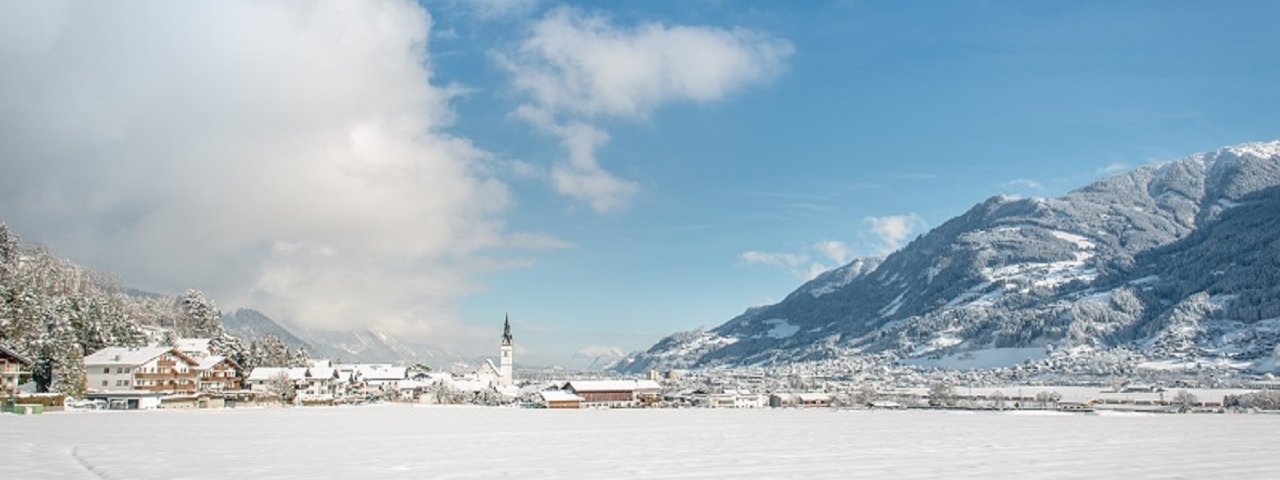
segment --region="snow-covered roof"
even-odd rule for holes
[[[114,347],[106,347],[84,358],[84,366],[107,365],[124,365],[133,366],[140,365],[166,353],[171,353],[194,366],[196,361],[170,347],[144,347],[136,348]]]
[[[395,380],[402,380],[407,378],[407,367],[392,367],[374,366],[370,367],[362,366],[358,366],[356,371],[364,381]]]
[[[315,360],[310,360],[310,367],[334,367],[332,361],[327,359],[317,359]]]
[[[212,368],[227,359],[225,356],[217,355],[211,355],[201,359],[196,367],[199,370],[207,370]]]
[[[800,393],[796,394],[796,398],[803,402],[816,401],[828,401],[832,398],[829,394],[823,393]]]
[[[175,346],[179,351],[186,352],[210,352],[211,338],[182,338],[175,341]]]
[[[317,379],[330,379],[337,378],[337,370],[330,367],[311,367],[309,370],[310,377]]]
[[[0,344],[0,356],[10,358],[16,361],[25,365],[29,365],[32,363],[30,359],[17,353],[17,352],[6,347],[2,344]]]
[[[550,390],[548,391],[543,391],[539,392],[542,399],[545,402],[584,401],[584,398],[570,392],[562,390]]]
[[[643,390],[652,390],[656,391],[661,390],[661,386],[655,381],[649,380],[573,380],[565,384],[564,389],[576,392],[628,391]]]
[[[279,367],[259,367],[252,370],[248,378],[249,381],[268,381],[274,378],[282,372],[286,373],[290,380],[296,381],[305,380],[308,369],[304,367],[283,368]]]

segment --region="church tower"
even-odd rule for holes
[[[503,385],[513,385],[513,352],[512,337],[510,329],[509,314],[504,319],[504,327],[500,345],[500,355],[499,382]]]

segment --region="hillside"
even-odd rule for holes
[[[712,330],[676,333],[618,365],[618,370],[634,372],[657,368],[766,365],[859,356],[906,363],[945,364],[948,358],[988,359],[988,366],[1010,365],[1056,352],[1080,352],[1124,348],[1165,364],[1206,361],[1241,368],[1266,368],[1280,332],[1280,300],[1277,268],[1280,264],[1280,192],[1280,141],[1239,145],[1106,178],[1055,199],[993,197],[937,227],[881,261],[864,258],[805,284],[779,303],[751,309]]]
[[[447,365],[453,358],[439,354],[435,348],[421,344],[409,344],[390,334],[364,329],[333,331],[322,331],[274,320],[259,311],[242,308],[222,316],[222,324],[225,330],[239,338],[261,340],[272,334],[291,348],[304,348],[311,357],[355,362],[420,363],[435,366]]]

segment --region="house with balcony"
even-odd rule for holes
[[[6,345],[0,344],[0,396],[10,395],[16,393],[22,378],[29,376],[32,361],[5,346]]]
[[[202,392],[223,392],[240,390],[242,386],[242,368],[233,360],[221,355],[209,355],[199,359],[199,363],[195,368],[198,375],[198,390]]]
[[[107,347],[84,357],[87,389],[92,392],[114,392],[137,391],[173,393],[192,393],[197,390],[199,380],[198,361],[172,347],[143,347],[139,348]]]

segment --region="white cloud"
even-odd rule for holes
[[[766,265],[783,269],[800,279],[808,281],[827,271],[847,264],[859,257],[887,255],[899,249],[910,236],[923,230],[927,226],[922,217],[913,213],[907,214],[864,218],[864,224],[867,230],[861,233],[862,238],[871,237],[861,248],[856,248],[844,242],[835,240],[825,240],[813,243],[799,252],[769,252],[754,250],[742,253],[739,257],[740,261],[748,265]]]
[[[849,246],[840,241],[822,241],[812,245],[810,249],[828,260],[835,262],[834,266],[830,265],[825,262],[814,260],[809,253],[782,253],[776,252],[750,251],[740,254],[739,259],[744,263],[750,265],[764,265],[776,267],[786,270],[799,279],[807,281],[832,268],[848,263],[850,256]]]
[[[1096,170],[1096,173],[1100,175],[1112,175],[1124,172],[1130,169],[1131,165],[1121,162],[1113,162]]]
[[[842,265],[847,263],[852,260],[850,247],[846,243],[833,240],[826,240],[814,244],[813,248],[822,253],[825,257],[838,264]]]
[[[746,251],[740,255],[740,259],[745,263],[750,265],[757,264],[791,268],[799,267],[809,261],[808,255],[757,251]]]
[[[1044,185],[1037,181],[1031,179],[1019,178],[1004,183],[1003,186],[1009,188],[1015,188],[1027,190],[1035,190],[1039,191],[1045,189]]]
[[[452,122],[451,89],[434,85],[427,50],[432,20],[418,4],[407,0],[288,2],[229,1],[213,3],[117,2],[110,3],[6,2],[0,5],[0,156],[6,174],[0,177],[0,214],[26,236],[49,243],[61,253],[122,275],[125,280],[143,288],[174,291],[190,286],[204,289],[225,306],[250,305],[307,325],[335,327],[368,326],[436,334],[463,330],[453,318],[453,300],[475,289],[473,278],[479,273],[511,265],[485,258],[484,249],[514,247],[563,248],[563,242],[533,233],[505,236],[502,215],[510,203],[506,186],[486,174],[488,157],[465,140],[443,132]]]
[[[897,250],[910,235],[923,229],[926,225],[922,217],[913,213],[909,214],[877,217],[873,216],[865,218],[864,222],[878,239],[880,243],[879,254],[886,254]]]
[[[616,26],[608,17],[563,7],[552,10],[532,26],[528,34],[513,51],[495,54],[497,62],[510,72],[513,86],[529,98],[513,115],[558,138],[569,157],[552,168],[553,186],[558,192],[587,203],[599,213],[622,208],[638,189],[634,183],[617,178],[599,165],[597,151],[609,143],[609,135],[595,123],[605,118],[647,119],[661,104],[686,101],[702,103],[720,100],[751,85],[767,81],[780,73],[793,49],[788,42],[749,30],[647,23],[632,27]]]

